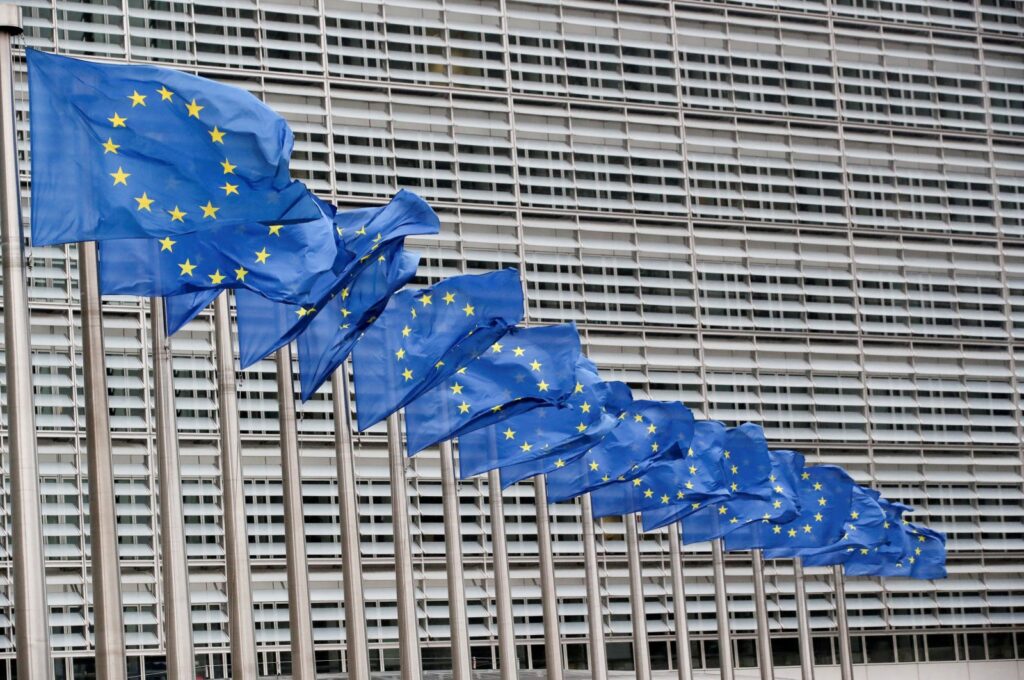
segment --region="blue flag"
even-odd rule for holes
[[[294,136],[283,119],[246,91],[177,71],[153,66],[93,63],[31,50],[27,50],[29,78],[32,176],[32,240],[35,245],[131,238],[165,238],[208,229],[280,223],[286,215],[291,222],[304,222],[319,218],[317,207],[302,184],[290,178],[288,165]]]
[[[726,550],[747,550],[755,548],[788,550],[790,555],[800,555],[802,550],[818,548],[836,543],[844,533],[844,525],[851,511],[854,482],[842,468],[830,465],[804,467],[798,483],[800,514],[794,519],[784,522],[769,520],[749,523],[725,535]]]
[[[854,576],[868,575],[877,576],[909,576],[909,565],[904,566],[900,560],[909,547],[909,537],[905,530],[909,522],[903,518],[904,513],[913,512],[911,507],[879,497],[878,502],[884,514],[884,518],[882,530],[883,540],[880,544],[870,548],[866,554],[861,549],[851,553],[843,563],[847,575]]]
[[[414,193],[402,189],[384,206],[337,212],[334,219],[337,242],[337,256],[330,270],[319,276],[308,294],[297,305],[281,305],[261,296],[244,291],[236,295],[239,321],[238,328],[241,368],[246,368],[299,336],[336,295],[346,296],[361,270],[373,262],[384,262],[387,258],[382,251],[392,244],[402,244],[406,236],[438,233],[440,225],[438,217],[426,202]]]
[[[917,579],[937,579],[946,578],[947,574],[946,565],[946,536],[942,533],[920,525],[910,524],[907,529],[911,537],[910,543],[912,547],[904,556],[904,561],[910,565],[910,577]]]
[[[351,285],[326,303],[298,335],[297,340],[302,399],[307,401],[331,374],[348,356],[359,337],[383,310],[389,299],[415,276],[420,256],[404,250],[401,244],[395,244],[382,251],[383,260],[376,258],[358,273]]]
[[[574,367],[580,356],[580,340],[575,324],[527,328],[512,327],[507,334],[494,342],[486,352],[460,366],[452,376],[407,405],[405,411],[407,448],[410,455],[439,442],[497,423],[540,406],[560,406],[571,396],[576,384]]]
[[[666,507],[649,509],[642,515],[644,530],[650,530],[684,519],[684,538],[689,544],[721,537],[747,522],[767,517],[795,516],[797,503],[796,481],[804,464],[804,457],[790,452],[769,452],[763,428],[753,423],[745,423],[725,430],[724,441],[708,440],[704,445],[710,448],[713,455],[720,450],[728,487],[720,498],[692,499]]]
[[[644,474],[625,481],[616,481],[596,489],[591,493],[593,516],[597,518],[644,512],[665,511],[670,508],[680,510],[689,509],[696,500],[705,503],[728,495],[724,463],[726,427],[718,421],[700,421],[695,424],[693,438],[685,455],[675,444],[671,455],[666,455],[650,466]]]
[[[626,384],[602,382],[593,363],[581,354],[577,361],[575,375],[576,383],[573,393],[564,405],[543,405],[505,421],[461,435],[459,441],[460,474],[463,479],[497,468],[503,468],[503,477],[509,467],[539,467],[528,477],[546,471],[544,460],[549,459],[552,466],[559,460],[570,460],[596,445],[618,422],[616,416],[632,398]],[[606,406],[610,401],[621,403],[620,407]]]
[[[512,268],[481,275],[465,275],[446,279],[429,288],[403,291],[393,296],[385,309],[358,341],[353,352],[358,424],[360,430],[365,430],[452,376],[459,367],[486,350],[523,317],[523,295],[518,272]]]
[[[100,288],[103,295],[170,296],[230,288],[247,288],[275,300],[297,302],[306,297],[319,274],[331,269],[336,251],[333,222],[328,214],[322,214],[318,219],[294,224],[218,226],[200,232],[159,239],[125,239],[101,242],[99,246]]]
[[[202,311],[222,292],[218,288],[192,293],[165,297],[165,312],[168,336],[173,335]]]
[[[627,411],[619,414],[620,423],[606,435],[602,442],[584,454],[547,475],[549,502],[562,502],[617,480],[631,479],[642,474],[663,454],[667,453],[673,445],[688,448],[694,431],[694,419],[691,411],[681,403],[646,400],[637,400],[632,403]]]
[[[814,548],[805,548],[794,552],[787,548],[769,550],[764,554],[767,559],[774,559],[800,556],[806,566],[827,566],[844,563],[856,555],[868,556],[872,549],[884,543],[886,539],[884,525],[886,521],[885,512],[878,501],[880,494],[876,491],[856,485],[853,490],[851,510],[840,539],[833,544]]]

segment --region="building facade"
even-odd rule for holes
[[[288,119],[295,133],[294,173],[323,197],[347,207],[383,202],[401,186],[420,192],[443,217],[441,236],[409,243],[424,254],[419,281],[518,265],[527,281],[530,323],[575,321],[601,371],[657,399],[682,399],[702,417],[763,423],[774,445],[805,451],[810,462],[842,463],[857,479],[917,508],[916,518],[949,534],[950,577],[939,583],[850,579],[847,597],[857,663],[1024,658],[1024,481],[1021,402],[1024,356],[1024,10],[1017,0],[387,0],[189,0],[23,0],[27,46],[95,59],[176,66],[249,89]],[[52,643],[60,678],[92,678],[86,470],[76,249],[31,248],[30,304]],[[151,351],[146,301],[113,297],[104,310],[124,606],[132,677],[159,677],[163,659]],[[173,338],[197,662],[208,677],[223,677],[228,662],[212,324],[204,315]],[[274,365],[266,361],[239,375],[255,620],[262,671],[288,671],[288,625]],[[325,390],[298,409],[317,659],[323,672],[343,670],[343,605],[330,394]],[[385,440],[377,428],[358,438],[357,467],[371,660],[379,670],[397,667],[396,596]],[[438,455],[434,449],[411,460],[410,487],[419,623],[425,669],[448,666],[448,617]],[[526,482],[505,492],[517,637],[522,668],[544,666],[533,488]],[[474,666],[494,666],[496,633],[486,479],[459,485]],[[586,668],[587,646],[579,504],[552,506],[562,643],[569,667]],[[599,523],[599,556],[611,666],[631,668],[631,625],[622,521]],[[675,667],[667,533],[642,535],[645,604],[655,667]],[[709,548],[700,544],[684,552],[694,667],[714,668],[718,662]],[[776,664],[797,664],[791,567],[781,560],[767,567]],[[731,621],[739,665],[756,663],[749,558],[728,556]],[[823,569],[808,571],[817,662],[832,664],[837,653],[831,582]],[[13,617],[7,597],[0,601],[0,678],[12,677]],[[18,65],[21,172],[28,209],[29,173],[24,63]],[[9,532],[0,536],[0,581],[10,584]]]

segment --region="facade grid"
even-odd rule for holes
[[[950,536],[949,580],[933,583],[851,578],[847,598],[857,663],[1024,658],[1024,425],[1020,408],[1024,361],[1024,7],[1014,0],[387,0],[230,0],[23,0],[27,46],[98,60],[151,62],[183,68],[248,89],[288,119],[297,139],[292,171],[320,195],[345,207],[384,202],[400,186],[415,190],[434,206],[444,222],[439,237],[409,241],[424,257],[417,283],[505,266],[519,266],[526,280],[530,323],[574,321],[601,372],[654,399],[682,399],[701,417],[762,423],[774,444],[804,451],[810,462],[842,463],[857,479],[919,509],[916,517]],[[29,292],[51,630],[59,678],[92,678],[88,514],[77,251],[71,246],[30,248]],[[155,445],[148,302],[110,297],[103,314],[113,438],[123,596],[132,676],[156,677],[163,665]],[[172,338],[196,652],[207,677],[227,677],[228,665],[212,322],[205,314]],[[238,375],[256,631],[262,673],[288,672],[288,626],[275,367],[269,359]],[[344,619],[330,394],[326,388],[298,409],[307,538],[318,665],[323,672],[343,670]],[[397,669],[396,601],[385,437],[379,426],[357,438],[357,473],[371,663],[380,670]],[[448,617],[437,449],[411,459],[410,499],[419,623],[426,669],[448,666]],[[521,667],[542,667],[544,646],[532,487],[524,482],[504,494]],[[459,484],[474,665],[494,667],[496,635],[486,479]],[[578,504],[551,507],[562,642],[569,667],[586,668],[587,626]],[[597,524],[609,664],[631,669],[631,625],[623,523],[613,517]],[[645,605],[655,667],[675,668],[668,535],[642,534]],[[709,549],[698,544],[683,553],[694,667],[713,668],[718,659]],[[750,559],[739,553],[727,561],[731,624],[740,665],[756,664]],[[776,664],[796,665],[796,623],[789,563],[767,565]],[[817,662],[834,663],[836,650],[831,584],[825,570],[807,570]],[[26,78],[19,64],[18,135],[26,220],[29,188]],[[13,618],[9,598],[0,595],[0,679],[13,677]],[[10,587],[9,531],[0,532],[0,584]],[[7,496],[0,513],[9,528]]]

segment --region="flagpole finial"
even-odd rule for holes
[[[23,31],[22,17],[21,8],[15,4],[7,3],[0,3],[0,30],[10,35],[20,35]]]

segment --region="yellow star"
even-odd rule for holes
[[[549,384],[542,380],[542,381],[538,383],[538,389],[540,392],[544,392],[548,391],[549,385]]]
[[[730,469],[733,475],[734,474],[738,474],[738,468],[736,465],[732,465]]]
[[[781,533],[781,529],[782,528],[777,525],[772,528],[773,534],[779,534]]]
[[[583,413],[589,413],[591,408],[591,405],[587,402],[586,401],[580,406],[582,414]]]
[[[398,360],[402,360],[404,359],[406,354],[406,350],[403,348],[401,348],[395,352],[396,359]]]
[[[636,478],[632,480],[633,482],[633,486],[636,487],[640,486],[642,482],[641,478]]]
[[[730,451],[726,450],[724,451],[723,452],[723,457],[728,460],[729,458],[730,460],[731,455]]]
[[[730,524],[736,524],[738,523],[738,519],[737,517],[733,517],[729,519]]]
[[[677,492],[676,496],[678,500],[681,500],[685,498],[685,494],[681,491],[677,491]]]
[[[462,394],[463,386],[456,382],[450,388],[453,394]]]
[[[823,515],[819,512],[814,515],[814,517],[815,521],[819,522],[823,521]]]
[[[500,342],[496,342],[492,344],[491,349],[493,353],[499,353],[503,350],[503,346]]]
[[[782,487],[777,485],[778,486],[775,486],[773,490],[777,493],[781,494],[784,490]]]
[[[508,440],[514,439],[516,433],[511,428],[507,428],[503,433],[507,441]]]
[[[606,483],[610,481],[610,476],[607,474],[606,474],[602,476],[601,480]]]
[[[652,423],[648,426],[647,431],[650,435],[651,434],[655,433],[657,429],[655,425]]]
[[[194,98],[191,103],[187,104],[188,117],[194,117],[199,119],[199,114],[201,110],[206,107],[197,104]]]
[[[820,490],[822,489],[822,485],[820,482],[816,482],[813,486],[814,490]]]
[[[589,465],[590,470],[595,471],[599,470],[599,465],[596,461],[592,461]]]
[[[104,154],[110,153],[117,154],[117,149],[120,148],[120,145],[113,143],[112,138],[108,138],[108,140],[102,145],[104,149]]]
[[[780,509],[782,505],[781,501],[777,500],[773,502],[773,508],[776,509]]]
[[[728,511],[726,506],[720,506],[718,510],[719,514],[723,515],[727,514],[727,510]]]
[[[658,452],[659,448],[659,443],[655,442],[651,444],[651,448],[652,452]]]
[[[184,263],[179,264],[181,271],[179,275],[193,277],[193,272],[196,266],[190,263],[188,258]]]
[[[262,250],[255,253],[256,257],[256,263],[266,263],[270,255],[267,251],[265,247]]]
[[[689,466],[688,470],[691,475],[695,474],[697,472],[697,468],[695,466],[691,465],[692,466]]]
[[[475,309],[471,304],[467,303],[463,309],[467,317],[470,316],[474,315],[475,311]]]
[[[354,233],[358,236],[362,236],[367,234],[366,226],[364,225]]]
[[[578,433],[582,433],[587,430],[587,425],[586,425],[582,422],[577,425],[576,429],[577,429]]]
[[[117,172],[113,173],[109,173],[114,180],[113,185],[117,185],[119,184],[127,186],[127,178],[131,176],[129,173],[125,173],[119,165]]]
[[[179,206],[175,206],[173,210],[167,211],[171,216],[172,221],[184,222],[183,218],[188,214],[179,210]]]
[[[203,217],[216,219],[216,214],[219,210],[219,208],[213,206],[211,200],[205,205],[200,207],[203,211]]]
[[[664,504],[668,504],[670,499],[671,498],[667,495],[662,495],[661,498],[661,503]]]
[[[859,518],[859,512],[855,511],[852,511],[851,514],[851,518],[855,520]]]
[[[524,442],[520,447],[521,450],[525,453],[531,451],[533,447],[530,443],[526,442]]]
[[[649,489],[648,489],[644,491],[644,497],[647,498],[652,498],[653,496],[653,490]]]
[[[218,268],[214,274],[209,275],[212,285],[220,285],[225,278],[225,276],[220,273]]]
[[[140,197],[137,197],[133,200],[136,200],[138,204],[137,211],[145,210],[152,213],[151,206],[154,201],[148,197],[145,191]]]
[[[447,292],[444,296],[444,301],[446,304],[450,304],[454,302],[455,298],[455,294],[451,292]]]
[[[161,95],[161,101],[171,101],[174,93],[166,88],[165,86],[160,86],[162,87],[156,91]]]
[[[688,490],[693,490],[695,485],[690,481],[687,481],[684,486]]]
[[[173,247],[176,243],[176,241],[172,240],[169,236],[159,240],[159,242],[161,245],[161,252],[166,251],[173,252]]]
[[[460,375],[464,375],[466,373],[467,369],[466,367],[462,367],[457,370],[456,373]],[[443,366],[443,361],[442,364]]]
[[[470,409],[470,405],[464,401],[458,407],[459,413],[464,414],[468,413]]]
[[[224,132],[219,130],[216,125],[212,130],[208,131],[211,137],[213,143],[218,143],[223,144],[223,141],[225,134]]]
[[[277,224],[279,225],[269,225],[268,229],[269,229],[268,235],[280,236],[280,233],[284,225]]]
[[[432,304],[432,296],[425,293],[419,298],[419,302],[425,307]]]
[[[539,371],[542,366],[542,364],[535,360],[530,364],[532,370],[535,371]]]
[[[805,534],[806,533],[811,533],[812,529],[811,525],[807,524],[805,524],[803,528]]]
[[[309,314],[309,310],[303,307],[300,307],[296,312],[296,313],[299,318],[303,318]]]
[[[237,166],[233,164],[231,164],[229,160],[225,158],[225,161],[221,162],[222,167],[223,171],[223,174],[234,174],[234,171]]]
[[[695,510],[699,509],[701,504],[698,502],[693,502],[695,503],[691,503],[691,508]]]
[[[810,477],[810,473],[806,472],[803,472],[801,476],[801,479],[804,480],[808,480]]]
[[[522,348],[517,346],[517,347],[513,348],[513,352],[515,357],[522,357],[526,351]]]
[[[243,281],[245,280],[245,276],[250,272],[241,266],[233,272],[236,274],[236,280]]]
[[[737,492],[738,490],[738,484],[734,483],[733,482],[730,486],[730,490],[733,492]]]
[[[341,292],[341,296],[342,300],[346,300],[348,298],[349,294],[349,288],[347,288],[349,287],[343,288]]]
[[[125,123],[127,119],[120,116],[115,112],[112,118],[108,118],[114,128],[122,127],[126,127]]]
[[[640,414],[635,414],[634,417],[634,422],[643,422],[643,416]]]
[[[218,187],[224,191],[226,196],[233,194],[238,195],[238,185],[231,184],[226,182],[224,186]]]
[[[555,467],[557,468],[561,468],[565,466],[565,464],[564,460],[560,459],[558,459],[555,463]]]
[[[825,498],[823,497],[821,498],[819,498],[818,501],[819,506],[825,506],[827,503]]]
[[[574,389],[574,394],[582,392],[584,388],[583,384],[577,382]]]
[[[145,106],[146,95],[140,95],[137,91],[133,91],[133,94],[128,96],[132,101],[132,107],[139,105]]]
[[[787,533],[787,535],[791,538],[792,538],[796,537],[797,533],[795,529],[789,529]]]
[[[402,372],[403,378],[404,376],[405,381],[409,381],[413,378],[413,374],[412,370],[408,369],[406,369]]]
[[[402,336],[405,337],[409,337],[409,336],[411,332],[411,328],[410,327],[406,325],[402,330]]]

